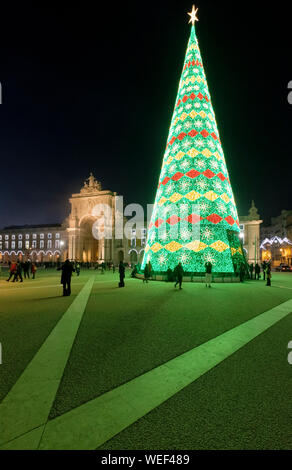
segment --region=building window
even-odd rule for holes
[[[47,244],[47,248],[50,249],[52,248],[52,240],[48,240]]]
[[[18,248],[21,249],[22,249],[22,241],[18,241]]]
[[[9,235],[5,235],[5,240],[9,240]]]
[[[131,240],[131,248],[135,248],[136,246],[136,238],[133,237]]]
[[[32,244],[32,248],[36,248],[37,244],[36,240],[33,240]]]
[[[52,238],[52,234],[50,233],[49,232],[47,236],[49,240],[50,239]]]
[[[22,234],[19,234],[18,237],[19,240],[22,240]]]
[[[0,240],[2,240],[2,235],[0,235]]]
[[[5,249],[8,249],[9,247],[9,242],[6,241],[5,244]]]
[[[0,242],[0,250],[2,250],[2,242]]]
[[[12,241],[11,244],[11,248],[14,249],[15,249],[15,243],[16,245],[15,241]]]
[[[26,234],[25,238],[27,239],[25,240],[29,240],[30,236],[29,234]]]
[[[40,239],[44,239],[44,234],[42,234],[44,233],[40,234]]]
[[[60,233],[56,233],[55,238],[58,239],[60,238]]]
[[[13,235],[11,236],[12,240],[16,240],[14,239],[16,238],[15,235]]]
[[[33,234],[33,239],[37,239],[37,234]]]
[[[25,248],[28,249],[29,249],[29,241],[28,239],[25,243]]]
[[[40,240],[40,248],[44,248],[44,240]]]
[[[60,240],[55,240],[55,248],[58,249],[60,248]]]

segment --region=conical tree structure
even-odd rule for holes
[[[174,112],[172,120],[157,191],[142,268],[149,262],[156,273],[164,273],[169,268],[174,269],[180,261],[186,273],[204,273],[206,262],[211,261],[215,273],[234,273],[234,265],[242,255],[242,250],[238,240],[239,224],[237,210],[214,113],[194,25],[193,24],[187,51]]]

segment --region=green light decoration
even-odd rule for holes
[[[191,15],[192,28],[168,139],[151,221],[148,232],[148,238],[142,268],[149,262],[156,273],[165,273],[168,268],[174,269],[180,261],[186,273],[204,273],[207,260],[212,263],[214,273],[234,274],[236,265],[244,260],[242,248],[238,239],[239,227],[238,215],[212,104],[195,29],[195,24],[197,11],[194,6]]]

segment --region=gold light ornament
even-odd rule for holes
[[[192,23],[193,27],[194,26],[196,21],[199,21],[197,17],[198,7],[196,10],[195,5],[193,5],[192,12],[187,14],[191,17],[189,23]]]

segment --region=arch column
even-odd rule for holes
[[[80,235],[80,229],[78,228],[69,228],[67,229],[68,235],[68,255],[69,259],[80,259],[80,239],[79,241]]]
[[[98,254],[99,260],[101,260],[105,261],[105,239],[102,239],[100,240],[99,241]]]

